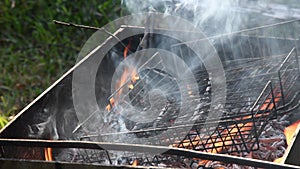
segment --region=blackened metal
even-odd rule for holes
[[[235,38],[228,36],[222,35],[219,40],[223,42],[222,51],[218,51],[222,57],[226,73],[228,92],[227,104],[225,106],[225,110],[219,110],[223,112],[222,119],[206,119],[210,105],[210,80],[206,72],[201,69],[194,71],[199,87],[200,98],[190,97],[190,99],[195,101],[200,100],[199,107],[195,108],[195,114],[190,118],[198,118],[194,124],[188,124],[184,122],[176,126],[163,126],[148,128],[147,129],[141,128],[127,132],[107,133],[92,135],[88,132],[81,135],[80,138],[88,138],[88,140],[99,140],[98,138],[114,135],[137,136],[149,136],[149,133],[156,135],[164,130],[169,130],[173,131],[174,135],[170,134],[167,138],[155,137],[151,143],[143,141],[135,142],[142,145],[135,148],[151,152],[155,150],[171,150],[163,155],[146,156],[142,158],[130,153],[132,146],[124,147],[117,149],[129,151],[122,156],[130,165],[134,159],[138,159],[146,165],[157,165],[161,163],[170,163],[182,160],[181,156],[214,160],[217,157],[220,161],[225,160],[229,163],[244,163],[248,160],[244,159],[244,162],[239,162],[238,158],[231,157],[228,159],[222,155],[201,155],[201,152],[195,153],[195,151],[174,149],[174,147],[189,149],[207,152],[220,153],[248,152],[256,149],[255,145],[258,144],[258,138],[261,132],[270,119],[275,118],[277,113],[275,109],[285,109],[289,104],[292,97],[290,89],[299,73],[295,73],[294,68],[295,62],[298,63],[298,58],[296,53],[296,61],[289,55],[286,57],[287,61],[284,61],[283,67],[278,75],[278,68],[281,60],[285,57],[283,53],[288,53],[290,49],[282,53],[278,49],[278,56],[272,56],[276,61],[271,60],[268,56],[271,47],[264,44],[270,39],[264,37],[243,35]],[[27,138],[29,132],[24,129],[39,122],[29,119],[36,115],[32,113],[28,117],[28,113],[21,116],[14,124],[22,133],[12,134],[17,129],[10,126],[10,129],[0,136],[8,136],[14,138]],[[91,163],[100,161],[102,156],[96,154],[96,151],[87,151],[87,154],[80,154],[79,161],[84,162]],[[174,43],[172,47],[179,51],[179,57],[184,58],[186,53],[192,56],[192,52],[183,45],[177,45],[178,49]],[[76,142],[78,148],[85,146],[93,149],[104,150],[92,142],[92,146],[83,142]],[[43,104],[34,104],[37,106],[31,108],[31,112],[43,112],[39,114],[50,115],[43,111]],[[279,39],[273,39],[280,44],[293,44],[297,40]],[[2,157],[11,157],[8,151],[13,150],[14,146],[2,151]],[[165,145],[164,149],[155,146],[148,148],[143,144],[152,144],[154,142],[158,145]],[[64,141],[67,145],[60,144],[55,145],[61,148],[66,147],[72,147],[68,141]],[[51,141],[48,143],[42,143],[42,147],[51,147],[55,141]],[[256,166],[275,167],[267,162],[263,164],[260,163]],[[112,158],[107,151],[103,151],[111,164]],[[240,48],[237,53],[230,51],[233,48]],[[154,38],[162,39],[160,35],[150,35]],[[217,127],[205,127],[205,124],[212,124]],[[35,142],[28,142],[28,146],[35,145]],[[68,139],[79,139],[71,135]],[[52,105],[45,100],[41,103]],[[184,139],[178,139],[181,135],[185,135]],[[77,118],[72,119],[74,124],[77,122]],[[59,86],[64,85],[63,83],[54,83]],[[42,137],[49,138],[49,135],[42,135]],[[241,43],[241,41],[247,41],[246,45]],[[115,48],[121,52],[123,48]],[[40,116],[44,120],[49,117]],[[241,54],[245,58],[239,59]],[[118,144],[110,144],[110,146],[115,146]],[[138,43],[137,50],[141,47]],[[75,130],[79,130],[80,126],[77,129],[74,125]],[[15,154],[23,152],[11,152]],[[235,44],[237,38],[239,43]],[[10,147],[6,145],[1,148]],[[168,156],[167,154],[179,156]],[[69,84],[66,88],[71,88]],[[23,143],[17,143],[16,144],[23,145]],[[145,34],[140,37],[146,37]],[[100,144],[104,146],[108,144]]]
[[[278,71],[279,83],[280,81],[281,98],[284,106],[285,102],[284,98],[285,99],[284,83],[290,85],[287,80],[288,75],[287,72],[288,74],[288,69],[290,69],[292,68],[288,66],[292,66],[291,65],[287,63],[291,60],[292,54],[294,54],[296,62],[294,63],[298,64],[296,66],[296,70],[297,68],[299,72],[298,62],[298,58],[296,50],[296,48],[294,47],[284,60],[280,66],[279,70]],[[288,82],[285,82],[283,81],[287,81]],[[283,78],[284,76],[284,80]]]
[[[300,148],[300,126],[298,126],[295,133],[294,132],[294,137],[291,141],[290,145],[286,151],[287,151],[284,156],[284,163],[288,164],[297,165],[299,166],[300,164],[300,160],[299,162],[300,156],[299,150]]]
[[[130,144],[114,143],[78,141],[70,141],[52,140],[18,139],[5,139],[1,138],[0,141],[0,146],[27,146],[41,147],[64,148],[75,148],[96,149],[100,150],[129,151],[142,152],[155,154],[158,152],[164,152],[161,154],[168,155],[172,155],[183,156],[189,158],[195,158],[211,160],[216,161],[220,161],[228,163],[244,165],[256,167],[268,168],[281,169],[291,169],[300,168],[299,166],[288,165],[284,164],[279,164],[260,160],[238,157],[222,154],[214,154],[191,150],[185,149],[174,148],[161,146],[139,145]]]
[[[100,165],[96,164],[92,165],[88,164],[68,163],[62,162],[54,162],[34,161],[30,161],[11,159],[4,159],[0,158],[0,168],[5,168],[22,169],[26,168],[35,169],[73,169],[77,168],[84,169],[132,169],[132,166],[127,165],[119,166]],[[154,168],[161,168],[159,167],[151,167]]]
[[[273,104],[275,100],[272,87],[269,92],[263,92],[264,96],[259,96],[265,99],[258,98],[260,101],[256,113],[257,117],[249,110],[257,98],[255,93],[254,93],[248,89],[260,91],[263,87],[262,85],[272,78],[272,73],[273,75],[277,64],[271,64],[263,65],[263,69],[255,76],[251,75],[252,70],[257,71],[257,64],[261,62],[261,60],[255,61],[251,61],[241,62],[248,66],[248,68],[243,65],[240,65],[234,69],[228,65],[230,69],[226,71],[230,80],[228,86],[229,90],[228,105],[228,110],[220,121],[214,121],[214,119],[210,119],[200,118],[195,124],[192,130],[181,143],[176,143],[174,144],[170,142],[165,145],[177,145],[183,148],[190,148],[207,151],[212,151],[218,145],[218,148],[223,146],[220,150],[221,152],[225,151],[227,153],[238,151],[238,152],[247,151],[252,151],[247,148],[249,143],[254,142],[250,139],[256,139],[259,135],[255,131],[260,131],[270,118],[275,118],[276,106]],[[208,133],[203,135],[207,135],[207,137],[201,138],[201,142],[199,136],[194,134],[196,128],[202,128],[205,122],[215,122],[219,124],[217,129],[204,129],[199,133]],[[151,131],[156,131],[163,130],[162,126],[157,128],[140,130],[126,133],[114,133],[117,134],[144,133]],[[240,138],[241,142],[237,143],[231,139],[223,141],[221,137],[232,138]],[[244,89],[240,82],[240,77],[249,82]],[[240,150],[236,150],[239,148],[227,149],[231,146],[234,147],[244,147]],[[205,107],[201,107],[198,111],[205,111]],[[210,145],[207,147],[201,148],[203,144]],[[205,118],[205,113],[201,115]],[[207,101],[209,107],[209,98]],[[237,108],[235,110],[229,107]],[[165,128],[169,130],[173,128]],[[214,135],[210,133],[214,131]],[[232,63],[236,61],[233,59]],[[251,119],[247,116],[253,117]],[[266,99],[270,96],[269,100]],[[249,84],[254,86],[248,86]],[[225,136],[229,134],[229,137]]]

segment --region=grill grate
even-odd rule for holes
[[[225,107],[213,107],[213,111],[221,111],[221,118],[215,117],[209,117],[211,102],[211,80],[202,67],[192,72],[198,84],[198,96],[191,95],[187,96],[187,101],[197,105],[189,112],[178,115],[176,105],[180,100],[174,101],[164,109],[173,108],[173,110],[160,116],[152,122],[145,124],[138,124],[125,119],[126,130],[115,132],[94,133],[81,126],[75,129],[72,137],[83,142],[88,140],[90,144],[104,140],[110,140],[118,142],[127,142],[135,144],[171,147],[169,149],[181,148],[212,153],[223,153],[242,156],[244,152],[249,152],[259,149],[259,137],[269,120],[276,118],[278,107],[283,108],[293,99],[293,87],[299,77],[299,64],[296,46],[293,50],[285,49],[295,45],[298,40],[285,38],[255,36],[257,30],[236,36],[239,40],[235,42],[233,35],[226,35],[210,38],[211,42],[219,45],[222,42],[218,52],[222,56],[227,82],[227,95]],[[163,153],[159,155],[155,154],[125,150],[119,151],[98,149],[89,147],[89,150],[65,146],[58,147],[53,154],[58,161],[120,165],[131,164],[136,160],[139,165],[161,166],[159,165],[173,166],[177,164],[181,166],[189,166],[200,161],[198,156],[188,157],[174,153]],[[144,62],[150,62],[153,58],[157,64],[147,69],[136,71],[141,79],[136,82],[128,81],[124,84],[130,84],[137,88],[144,78],[154,77],[160,82],[168,83],[170,88],[164,89],[168,91],[178,87],[172,82],[177,80],[175,76],[170,75],[164,72],[165,68],[160,63],[161,58],[156,59],[155,53],[150,59]],[[123,85],[108,97],[107,104],[110,104],[111,111],[107,112],[104,121],[104,126],[119,125],[121,116],[116,112],[117,106],[113,105],[109,99],[116,98]],[[2,145],[1,157],[26,158],[27,154],[39,154],[43,158],[43,150],[36,148],[22,150],[11,155],[9,151],[12,147]],[[193,56],[192,51],[187,46],[176,41],[171,41],[172,50],[178,51],[180,58],[186,58],[182,53],[189,53]],[[289,42],[283,51],[277,51],[273,49],[271,39],[281,42]],[[120,44],[121,48],[117,47],[111,50],[123,51],[125,46]],[[174,118],[178,120],[177,124],[172,126]],[[50,144],[40,144],[45,147],[54,145]],[[233,51],[239,51],[236,53],[228,53],[228,50]],[[148,83],[140,86],[143,90]],[[136,94],[131,99],[135,102]],[[170,131],[165,134],[159,135],[165,131]],[[132,27],[129,29],[145,29]],[[160,36],[153,33],[152,37]],[[189,76],[183,79],[189,81]],[[183,153],[186,150],[177,150]],[[134,37],[138,39],[145,39],[140,37]],[[195,121],[192,125],[189,121]],[[125,41],[119,43],[125,44]],[[126,96],[130,97],[128,92]],[[172,118],[164,119],[170,116]]]

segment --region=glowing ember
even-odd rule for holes
[[[134,70],[135,74],[131,79],[134,84],[137,80],[141,79],[139,77],[139,75],[138,77],[136,70],[135,72]]]
[[[130,87],[128,88],[132,90],[134,87],[131,83],[128,87]]]
[[[199,160],[198,164],[199,166],[203,166],[209,162],[209,160]]]
[[[115,105],[115,101],[114,98],[110,98],[109,101],[111,103],[106,106],[106,110],[109,111],[111,110],[111,105],[113,107]]]
[[[240,136],[243,135],[249,135],[253,128],[253,122],[246,122],[242,123],[234,124],[230,126],[229,125],[229,130],[225,130],[219,129],[221,130],[219,134],[215,133],[211,136],[215,140],[203,141],[202,140],[198,135],[191,139],[191,138],[182,141],[178,141],[171,145],[174,147],[192,149],[198,146],[202,146],[204,145],[207,152],[212,153],[219,153],[221,152],[228,147],[233,144],[233,139],[235,143],[235,144],[239,144],[239,140],[241,140]],[[270,95],[260,107],[259,110],[264,111],[273,109],[275,105],[279,103],[281,97],[281,93],[277,93],[274,99],[275,104],[273,104],[272,99],[272,95]],[[241,118],[235,118],[236,121],[251,121],[252,117],[254,116],[248,115],[250,116],[239,117]],[[208,160],[200,160],[200,158],[198,164],[200,165],[204,165],[210,161]],[[258,113],[255,117],[259,117],[263,115]],[[295,129],[297,125],[293,129],[291,133],[294,133]],[[264,112],[267,113],[269,112]]]
[[[269,109],[269,110],[273,109],[274,105],[275,104],[270,104],[271,100],[271,96],[270,96],[261,107],[260,110],[264,110]],[[274,101],[276,105],[279,103],[281,97],[281,93],[278,93],[275,97]]]
[[[287,144],[290,145],[291,142],[293,138],[295,132],[297,128],[300,123],[300,120],[297,121],[291,125],[286,128],[285,127],[284,133],[286,137]]]
[[[135,159],[132,164],[132,166],[137,166],[138,165],[138,161],[139,160]]]
[[[237,133],[239,133],[239,132],[243,135],[248,135],[251,130],[253,126],[253,123],[249,122],[250,123],[242,124],[232,125],[230,126],[231,130],[224,130],[221,135],[222,135],[222,138],[218,138],[220,137],[215,133],[212,137],[216,139],[203,142],[198,135],[191,140],[190,139],[184,140],[181,142],[176,142],[172,145],[173,147],[184,148],[193,149],[193,147],[197,147],[199,145],[205,145],[205,148],[209,150],[207,152],[213,153],[217,153],[222,151],[224,147],[231,145],[232,143],[232,139],[236,137],[235,142],[238,142],[240,139]],[[236,119],[237,121],[244,120],[251,118],[251,116],[247,116],[245,117]]]
[[[47,161],[53,161],[52,152],[52,148],[47,147],[49,148],[44,148],[44,153],[46,162]]]
[[[293,124],[289,126],[284,129],[284,133],[286,137],[286,142],[288,146],[290,145],[293,138],[295,132],[297,128],[300,123],[300,120],[297,121],[293,123]],[[281,163],[283,161],[283,157],[280,158],[276,159],[275,158],[274,162],[279,163]]]

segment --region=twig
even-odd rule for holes
[[[104,28],[102,26],[101,28],[97,27],[90,26],[78,24],[67,22],[60,21],[54,20],[52,21],[56,24],[57,24],[65,26],[69,26],[79,28],[94,30],[98,30],[104,32],[109,35],[111,36],[121,43],[122,46],[126,48],[126,45],[116,36]]]

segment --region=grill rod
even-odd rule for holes
[[[0,138],[0,146],[14,146],[37,147],[65,148],[76,148],[93,149],[102,150],[125,151],[151,153],[155,154],[160,152],[164,155],[174,155],[183,156],[189,158],[196,158],[208,160],[219,161],[223,162],[250,166],[263,168],[282,169],[300,169],[300,166],[297,166],[285,164],[279,164],[271,162],[254,159],[232,156],[224,154],[215,154],[197,151],[185,149],[161,146],[141,145],[134,144],[114,143],[101,142],[79,141],[55,140],[48,140],[26,139],[14,139]]]

